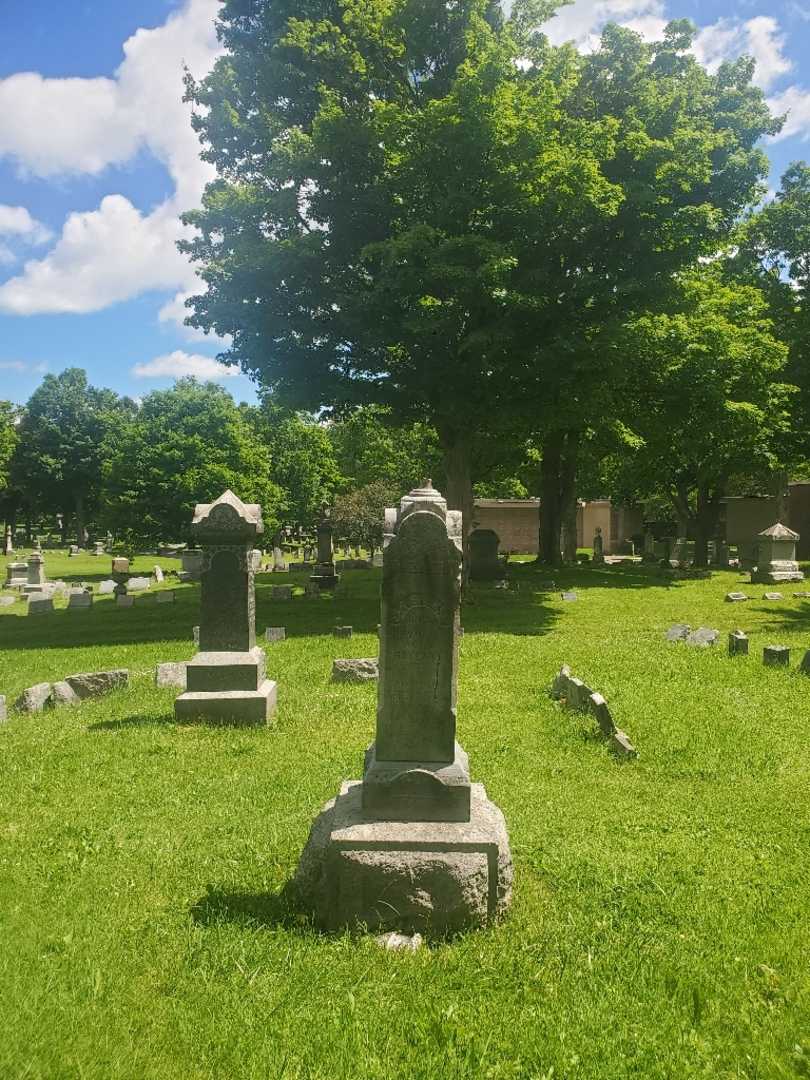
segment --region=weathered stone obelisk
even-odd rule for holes
[[[317,563],[314,571],[309,580],[311,584],[319,590],[330,591],[335,589],[340,579],[336,572],[334,560],[333,526],[328,507],[324,506],[322,519],[317,528]]]
[[[202,551],[201,599],[199,652],[187,665],[187,691],[175,700],[175,716],[181,720],[198,719],[218,723],[249,725],[266,724],[276,707],[276,683],[266,679],[266,657],[255,638],[254,548],[256,537],[263,532],[261,506],[254,504],[247,505],[227,490],[215,503],[197,505],[191,530]]]
[[[484,786],[471,783],[467,756],[455,739],[462,542],[461,513],[447,511],[446,501],[429,483],[403,498],[399,511],[386,511],[387,542],[383,568],[380,673],[375,743],[367,750],[363,782],[347,781],[315,822],[295,879],[303,902],[326,929],[352,925],[441,932],[485,923],[503,913],[510,900],[512,867],[504,816],[487,798]]]

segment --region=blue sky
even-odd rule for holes
[[[176,251],[174,242],[182,233],[177,214],[197,204],[212,171],[199,160],[182,95],[183,64],[199,78],[210,68],[218,49],[213,24],[219,0],[0,0],[0,397],[24,402],[44,374],[70,366],[83,366],[94,383],[139,396],[188,372],[220,379],[238,400],[253,400],[253,388],[245,377],[222,371],[213,360],[223,344],[183,328],[183,299],[196,291],[194,271]],[[689,17],[700,27],[696,52],[709,67],[744,51],[758,59],[757,79],[777,111],[791,114],[783,136],[766,147],[773,163],[772,187],[790,161],[810,156],[810,0],[576,0],[548,25],[553,40],[574,40],[587,49],[606,20],[616,19],[653,38],[670,18]]]

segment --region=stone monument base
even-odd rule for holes
[[[429,762],[377,760],[376,744],[372,744],[366,752],[362,799],[363,812],[369,819],[378,820],[418,822],[469,822],[471,810],[471,787],[467,754],[456,741],[454,761],[450,762]]]
[[[261,648],[257,647],[247,652],[199,652],[188,664],[186,670],[186,691],[175,700],[175,718],[182,721],[199,720],[215,723],[241,725],[262,725],[267,723],[275,711],[277,698],[277,683],[266,679],[266,656]]]
[[[336,799],[330,801],[315,821],[293,882],[303,906],[312,912],[318,925],[329,931],[347,927],[443,933],[486,924],[500,917],[509,906],[513,872],[506,825],[501,810],[488,800],[483,784],[473,784],[469,822],[395,822],[366,819],[362,807],[362,781],[344,782]]]
[[[796,568],[795,570],[767,570],[761,571],[757,570],[751,572],[751,582],[755,584],[775,584],[787,582],[797,582],[804,581],[804,574]]]
[[[340,580],[340,575],[333,573],[316,573],[310,576],[309,581],[320,590],[325,591],[333,591],[337,586]]]

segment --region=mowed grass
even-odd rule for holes
[[[810,683],[796,668],[810,640],[810,606],[785,587],[783,603],[765,603],[759,586],[746,606],[723,604],[738,575],[718,573],[711,581],[670,583],[653,568],[586,568],[557,575],[557,586],[577,588],[576,604],[538,587],[549,575],[527,564],[510,567],[513,590],[473,586],[463,613],[458,732],[474,773],[506,814],[516,871],[514,905],[503,924],[408,954],[383,952],[369,937],[320,936],[279,897],[294,870],[312,820],[343,779],[361,776],[362,754],[374,732],[375,686],[331,686],[333,657],[376,655],[379,573],[347,572],[334,599],[270,601],[271,575],[259,577],[257,626],[286,625],[288,641],[267,647],[269,674],[280,683],[276,726],[262,731],[177,726],[172,715],[173,692],[153,688],[154,663],[191,657],[199,590],[182,586],[176,605],[120,610],[101,600],[92,611],[30,619],[0,608],[0,690],[12,701],[24,686],[81,671],[126,665],[133,672],[129,689],[80,707],[11,718],[0,730],[0,1077],[165,1080],[200,1078],[654,1078],[793,1078],[810,1076]],[[549,699],[548,687],[562,662],[602,693],[641,754],[634,764],[614,760],[586,717],[568,712]],[[664,643],[664,632],[673,621],[717,627],[724,637],[713,651]],[[773,642],[793,646],[791,671],[763,668],[762,646]],[[740,625],[752,636],[749,660],[726,657],[725,634]],[[48,557],[49,576],[90,575],[85,562]],[[356,627],[350,642],[331,636],[336,623]]]

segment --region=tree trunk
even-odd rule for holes
[[[85,547],[87,536],[85,528],[84,507],[84,499],[82,495],[77,493],[75,497],[76,533],[76,542],[79,547]]]
[[[467,552],[467,543],[469,535],[473,528],[474,508],[469,444],[465,439],[450,433],[442,436],[442,442],[444,453],[444,464],[447,477],[447,490],[445,494],[449,509],[461,511],[463,516],[462,522],[465,556]]]
[[[562,459],[560,480],[561,502],[562,549],[564,562],[575,564],[577,555],[577,512],[576,479],[579,443],[579,432],[567,432],[566,443]]]
[[[561,566],[561,546],[560,542],[562,519],[560,480],[562,461],[563,433],[555,432],[544,440],[542,447],[542,455],[540,471],[541,497],[540,513],[538,562],[551,567]]]
[[[775,521],[789,526],[790,513],[789,504],[789,473],[785,470],[775,470],[772,476],[770,487],[775,500]]]

